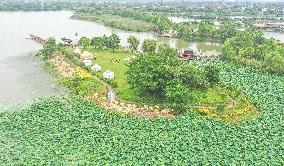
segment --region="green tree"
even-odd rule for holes
[[[95,37],[91,39],[91,45],[98,49],[102,49],[103,47],[103,38],[101,37]]]
[[[205,66],[204,71],[205,76],[207,80],[210,84],[212,86],[218,84],[220,81],[220,71],[218,67],[216,65],[212,64],[209,64]]]
[[[225,42],[222,51],[221,58],[231,60],[235,62],[245,64],[261,70],[266,70],[282,74],[284,74],[283,65],[284,60],[283,51],[283,45],[279,45],[275,40],[265,39],[262,32],[254,28],[249,27],[246,31],[242,32],[238,32],[236,36],[228,39]]]
[[[174,94],[171,87],[174,85],[178,85],[181,86],[189,91],[191,89],[202,89],[207,87],[207,83],[203,74],[193,66],[189,64],[179,60],[176,56],[176,51],[171,51],[169,50],[156,54],[151,53],[145,54],[136,58],[130,63],[128,72],[127,73],[127,79],[131,87],[138,92],[143,93],[150,94],[158,97],[164,99],[175,100],[169,96],[177,96],[168,94]],[[170,90],[170,92],[167,91]]]
[[[103,34],[102,40],[102,44],[103,48],[110,48],[110,41],[108,36],[104,35]]]
[[[173,84],[168,84],[170,85],[166,87],[166,91],[165,95],[166,99],[173,103],[173,105],[172,105],[176,110],[181,109],[181,106],[186,106],[188,102],[189,102],[194,99],[193,98],[191,94],[191,90],[190,88],[186,88],[183,84],[177,83],[171,83]],[[182,109],[184,109],[183,107]]]
[[[157,48],[157,42],[155,40],[147,39],[143,41],[142,48],[143,52],[148,53],[155,53],[155,52]]]
[[[171,24],[170,20],[165,16],[158,16],[156,24],[158,27],[158,29],[164,32],[168,32],[170,30]]]
[[[163,43],[158,46],[158,51],[160,54],[167,55],[175,55],[172,57],[176,56],[174,57],[178,57],[179,55],[176,49],[170,47],[170,45],[165,43]]]
[[[78,44],[84,48],[85,49],[91,45],[91,40],[89,38],[85,37],[81,37],[78,43]]]
[[[129,36],[127,40],[129,44],[129,47],[132,52],[137,51],[140,41],[134,36]]]
[[[224,41],[225,43],[226,39],[233,37],[237,35],[238,31],[237,25],[233,22],[227,22],[223,24],[222,24],[218,30],[216,30],[215,35],[216,38],[223,43]]]
[[[278,73],[284,74],[284,54],[281,54],[281,53],[277,51],[278,52],[268,54],[265,60],[265,65],[266,63],[269,68],[269,70],[273,72]]]
[[[246,15],[255,16],[259,15],[258,14],[258,12],[256,8],[251,8],[253,7],[249,8],[245,8],[247,9],[244,11]]]
[[[178,37],[187,41],[191,41],[195,40],[193,38],[193,28],[190,26],[182,24],[176,24],[174,28],[176,32],[177,37]]]
[[[56,39],[52,37],[50,37],[50,39],[49,37],[47,41],[43,46],[43,47],[42,51],[43,55],[47,58],[54,54],[59,49],[57,44],[56,43]]]
[[[198,25],[197,36],[197,40],[203,42],[201,41],[205,41],[211,38],[212,36],[212,34],[213,28],[211,24],[204,22],[203,22]]]
[[[120,40],[119,36],[113,33],[108,39],[109,47],[107,47],[113,50],[113,51],[117,48],[119,47]]]

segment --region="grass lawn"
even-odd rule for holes
[[[236,92],[228,90],[224,87],[214,87],[205,91],[195,90],[192,91],[193,100],[187,105],[192,106],[203,106],[205,107],[196,109],[202,114],[204,114],[213,118],[221,119],[227,121],[238,121],[241,119],[249,119],[253,117],[258,114],[257,109],[246,99],[240,94]],[[96,59],[93,60],[93,64],[98,64],[102,66],[102,71],[97,73],[97,77],[102,77],[103,72],[110,70],[115,73],[115,77],[112,81],[118,86],[113,89],[121,99],[141,103],[158,104],[163,106],[168,104],[168,103],[157,99],[152,96],[142,96],[135,93],[131,88],[127,82],[126,77],[126,73],[128,69],[127,64],[131,61],[125,60],[132,57],[136,55],[131,53],[118,50],[114,52],[110,50],[98,50],[93,48],[89,48],[88,52],[89,51],[96,55]],[[233,101],[236,101],[236,105],[232,106]]]
[[[127,63],[128,65],[129,61],[125,60],[126,59],[136,55],[127,52],[121,51],[117,51],[113,52],[109,50],[99,50],[91,48],[89,51],[96,55],[96,60],[93,60],[93,64],[98,64],[102,67],[102,71],[97,73],[98,77],[102,77],[103,72],[107,71],[108,70],[112,71],[115,73],[115,77],[112,81],[118,85],[114,89],[120,97],[127,100],[131,100],[135,94],[131,89],[128,84],[126,78],[126,73],[128,69]]]

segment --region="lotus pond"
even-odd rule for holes
[[[265,163],[272,165],[280,165],[284,163],[284,145],[283,141],[284,135],[284,77],[265,73],[259,73],[248,67],[237,66],[224,62],[215,62],[222,70],[222,80],[226,85],[239,88],[249,100],[260,109],[261,115],[255,119],[236,124],[229,124],[202,116],[194,111],[190,111],[174,120],[161,119],[153,120],[131,117],[121,114],[108,112],[95,105],[76,99],[46,98],[40,99],[21,111],[4,112],[0,114],[0,160],[2,165],[33,165],[37,162],[37,165],[109,165],[113,164],[120,165],[188,165],[192,164],[237,165],[261,165]]]

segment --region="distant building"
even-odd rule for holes
[[[142,8],[140,6],[137,6],[133,7],[133,10],[140,10]]]
[[[73,40],[69,39],[65,37],[60,39],[62,40],[62,41],[64,45],[69,46],[75,45],[74,44]]]
[[[107,71],[103,73],[103,78],[109,79],[113,79],[115,75],[113,74],[115,73],[109,70],[107,70]]]
[[[263,8],[262,11],[262,13],[264,13],[268,11],[268,8]]]
[[[191,56],[191,57],[195,56],[195,53],[193,49],[186,49],[188,50],[184,50],[182,54],[182,56]]]
[[[101,66],[97,64],[96,64],[92,66],[91,69],[96,72],[101,71]]]
[[[187,50],[182,50],[180,55],[179,58],[183,60],[192,60],[197,58],[197,56],[195,52],[193,51],[195,50],[189,49],[185,49]]]

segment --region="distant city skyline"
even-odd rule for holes
[[[167,2],[207,2],[219,2],[217,1],[221,2],[223,1],[224,2],[284,2],[284,0],[4,0],[1,2],[162,2],[160,1]]]

